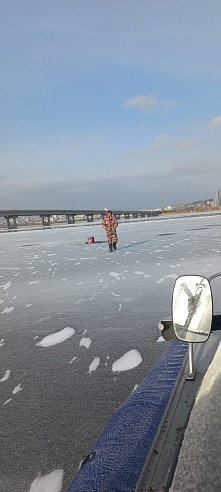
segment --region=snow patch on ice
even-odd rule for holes
[[[12,283],[10,282],[6,282],[8,283],[4,285],[3,290],[7,290],[11,287]]]
[[[67,327],[62,330],[58,332],[56,332],[43,338],[41,341],[36,344],[37,346],[46,347],[52,346],[63,342],[71,337],[72,337],[75,332],[75,330],[74,329],[70,327]]]
[[[28,283],[30,284],[28,285],[37,284],[42,280],[42,276],[39,280],[36,280]]]
[[[5,290],[8,290],[11,286],[12,284],[10,280],[8,283],[7,281],[7,283],[0,286],[0,289],[2,286],[3,290],[7,291]]]
[[[63,473],[64,475],[63,469],[58,469],[46,475],[42,476],[38,476],[32,483],[29,492],[61,492],[62,488]]]
[[[177,279],[177,275],[175,274],[169,274],[164,276],[166,277],[164,278],[168,278]]]
[[[9,378],[11,372],[10,368],[9,370],[6,370],[5,374],[2,378],[1,380],[0,378],[0,382],[4,382],[5,381]]]
[[[112,371],[115,372],[120,372],[130,370],[136,367],[142,362],[142,358],[140,353],[135,349],[132,349],[125,354],[120,358],[113,363],[112,366]]]
[[[81,257],[80,260],[97,260],[97,257]]]
[[[96,370],[100,363],[100,359],[99,357],[95,357],[93,361],[90,365],[89,367],[89,371],[88,372],[90,373]]]
[[[74,356],[72,360],[68,362],[71,364],[72,364],[75,359],[76,361],[76,356]]]
[[[145,272],[137,271],[134,272],[134,273],[141,276],[142,275],[145,277],[143,278],[147,278],[151,276],[149,274],[145,274]]]
[[[7,399],[4,403],[4,405],[8,404],[12,399],[13,398],[11,398]]]
[[[156,283],[161,283],[167,278],[177,279],[177,275],[175,274],[169,274],[167,275],[166,275],[157,281]]]
[[[125,278],[125,277],[122,273],[114,272],[110,272],[109,275],[115,278],[117,279],[115,280],[120,280]]]
[[[7,312],[7,314],[13,311],[14,309],[14,307],[8,307],[4,308],[4,310],[2,312],[2,314],[6,314]]]
[[[165,279],[164,277],[160,279],[156,282],[158,284],[163,282]]]
[[[22,386],[21,388],[21,382],[20,384],[16,386],[12,392],[12,394],[15,394],[23,390]]]
[[[161,342],[160,343],[165,341],[165,340],[161,335],[157,340],[157,342]]]
[[[83,346],[87,348],[89,348],[91,344],[91,339],[89,338],[83,337],[80,341],[79,346]]]

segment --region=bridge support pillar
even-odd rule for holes
[[[43,228],[45,226],[50,226],[50,216],[41,216],[42,220],[42,224]]]
[[[86,216],[87,218],[87,222],[93,222],[94,218],[94,216],[92,215],[87,214]]]
[[[7,216],[5,217],[7,224],[7,226],[8,230],[17,229],[17,227],[16,216]]]
[[[75,215],[67,215],[67,220],[68,224],[76,223],[75,222]]]

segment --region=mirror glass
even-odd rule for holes
[[[211,287],[207,278],[199,276],[191,275],[178,277],[175,283],[172,302],[173,324],[176,337],[183,341],[192,342],[204,342],[209,338],[212,322],[212,313],[213,309]]]

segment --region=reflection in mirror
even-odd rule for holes
[[[204,342],[209,338],[212,322],[212,313],[213,309],[212,304],[212,297],[211,288],[208,280],[204,277],[194,275],[178,277],[175,283],[172,302],[173,322],[175,334],[181,340],[189,342]]]

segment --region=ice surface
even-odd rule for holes
[[[100,244],[105,237],[101,225],[89,224],[85,226],[38,230],[1,234],[1,249],[6,252],[0,256],[0,323],[1,331],[0,346],[2,368],[0,376],[1,381],[3,425],[6,437],[3,441],[2,450],[9,473],[17,468],[25,476],[26,470],[32,470],[32,481],[36,477],[38,469],[45,473],[61,466],[60,455],[68,477],[80,462],[83,445],[86,452],[109,418],[150,370],[167,346],[158,329],[159,319],[171,319],[171,299],[174,282],[179,275],[195,273],[208,276],[220,270],[221,231],[220,216],[143,221],[119,224],[118,250],[110,255],[106,244]],[[47,480],[52,491],[56,492],[55,474],[37,478],[32,484],[32,492],[39,486],[46,492]],[[10,442],[12,438],[14,449],[23,449],[18,454],[14,465]],[[85,248],[85,242],[89,234],[95,236],[95,244]],[[30,453],[33,434],[38,440],[37,450]],[[42,464],[41,449],[45,449],[44,456],[44,470]],[[173,232],[173,243],[169,234]]]

